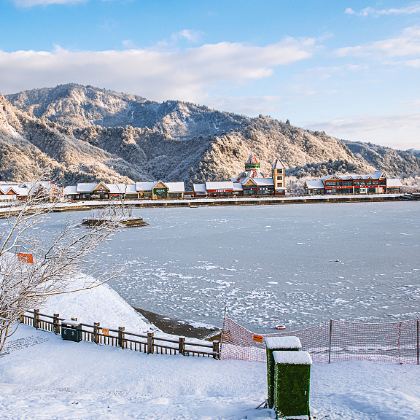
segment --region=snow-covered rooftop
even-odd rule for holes
[[[277,160],[273,163],[272,168],[275,169],[281,169],[285,168],[285,166],[279,159],[275,159]]]
[[[302,347],[301,343],[299,338],[295,336],[284,336],[280,337],[265,337],[265,343],[267,348],[276,350],[277,349],[299,349],[299,351]]]
[[[312,361],[311,357],[309,353],[305,351],[273,351],[273,355],[275,363],[287,364],[298,365],[311,365]]]
[[[10,190],[13,187],[9,185],[0,185],[0,194],[7,194]]]
[[[110,193],[113,194],[124,194],[126,190],[126,185],[124,184],[106,184],[107,188],[108,188]]]
[[[185,186],[184,182],[165,182],[165,184],[168,188],[168,192],[171,193],[184,193],[185,191]]]
[[[126,185],[126,193],[129,194],[133,194],[137,192],[136,189],[136,184],[130,184]]]
[[[323,189],[324,187],[324,185],[322,179],[315,179],[313,180],[307,180],[306,183],[306,188],[309,189]]]
[[[350,180],[365,179],[363,180],[372,179],[379,179],[385,176],[381,171],[375,171],[374,173],[368,174],[342,174],[344,175],[337,174],[325,176],[320,179],[324,180],[333,179],[346,180]]]
[[[206,193],[206,185],[203,183],[199,184],[193,184],[193,188],[194,192],[198,194],[202,194],[205,195]]]
[[[205,182],[206,190],[229,190],[233,191],[233,182],[231,181],[220,181],[218,182]]]
[[[136,191],[151,191],[154,185],[155,185],[155,181],[144,181],[142,182],[136,182],[135,187],[136,185]]]
[[[274,185],[273,180],[272,178],[253,178],[253,181],[259,186],[272,186]]]
[[[243,191],[243,188],[241,183],[237,182],[233,182],[233,191],[238,192]]]
[[[75,185],[73,186],[68,186],[64,187],[63,194],[66,195],[76,195],[78,194],[77,190],[77,186]]]
[[[93,191],[98,184],[96,183],[78,183],[77,186],[77,192],[80,193],[89,193],[93,192]]]

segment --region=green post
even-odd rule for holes
[[[268,395],[267,401],[269,408],[273,408],[274,402],[274,362],[273,351],[298,351],[302,349],[301,343],[298,337],[292,336],[284,336],[282,337],[265,337],[266,350],[267,360],[267,373]]]
[[[285,417],[306,416],[310,417],[309,394],[310,396],[310,371],[312,362],[311,357],[307,351],[275,351],[273,355],[275,363],[274,386],[274,408],[278,417]]]

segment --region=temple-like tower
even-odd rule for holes
[[[284,164],[278,159],[273,163],[272,168],[272,175],[275,193],[285,194],[284,193],[284,192],[286,188],[286,168]]]
[[[264,178],[264,174],[261,173],[260,168],[260,162],[257,158],[255,154],[251,153],[245,163],[245,172],[244,172],[240,175],[238,179],[253,178]]]

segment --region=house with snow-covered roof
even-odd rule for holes
[[[205,181],[205,186],[207,193],[208,196],[229,196],[233,195],[234,186],[232,181],[207,181],[206,183]]]
[[[401,180],[388,178],[382,171],[376,171],[370,174],[338,174],[330,175],[314,180],[309,180],[305,182],[305,190],[307,194],[371,194],[394,193],[399,193],[402,187]]]
[[[203,197],[207,196],[207,194],[206,185],[203,183],[194,183],[193,186],[193,190],[194,196],[199,197],[199,196]]]
[[[136,182],[136,190],[139,194],[139,198],[161,199],[170,198],[183,198],[185,191],[185,186],[184,182],[166,182],[159,180],[158,181],[154,181]]]

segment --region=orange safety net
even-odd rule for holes
[[[415,363],[419,364],[420,350],[419,336],[420,324],[419,320],[409,320],[397,322],[381,323],[369,323],[331,320],[315,326],[288,332],[280,332],[272,334],[256,334],[229,318],[225,316],[222,335],[221,358],[254,361],[266,361],[265,346],[261,337],[290,336],[296,336],[301,340],[302,349],[310,353],[314,361],[325,362],[340,360],[367,360],[397,363]]]

